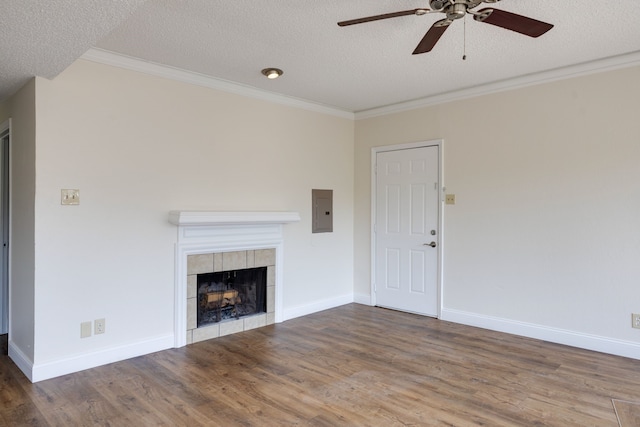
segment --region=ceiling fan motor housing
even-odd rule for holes
[[[440,11],[447,14],[447,21],[452,21],[458,19],[463,18],[467,12],[468,8],[477,6],[477,5],[482,2],[474,0],[430,0],[430,6],[433,10]]]
[[[465,15],[467,11],[467,5],[462,3],[455,3],[446,10],[447,14],[447,18],[451,20],[463,18]]]
[[[440,10],[450,1],[446,0],[430,0],[429,4],[431,9],[436,10]]]

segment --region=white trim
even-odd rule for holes
[[[337,307],[355,302],[353,294],[348,294],[342,296],[326,299],[309,304],[288,308],[283,312],[284,320],[290,320],[294,318],[300,317]]]
[[[370,306],[373,306],[372,302],[372,298],[371,295],[356,293],[354,293],[354,295],[353,302],[358,304]]]
[[[7,130],[10,130],[11,126],[11,117],[0,124],[0,134]]]
[[[6,210],[8,213],[8,236],[6,236],[8,244],[7,267],[6,276],[7,274],[7,300],[6,304],[7,310],[5,314],[7,319],[7,331],[10,336],[11,328],[11,298],[12,270],[11,266],[12,256],[12,235],[11,237],[12,223],[11,196],[13,192],[12,188],[13,184],[12,173],[12,126],[11,128],[12,120],[13,119],[9,118],[0,125],[0,136],[6,131],[8,131],[9,140],[8,155],[8,170],[6,175],[9,179],[8,188],[9,193],[8,202],[9,205]]]
[[[80,59],[117,67],[195,85],[298,108],[353,120],[366,119],[465,99],[545,83],[640,65],[640,51],[540,72],[422,98],[405,102],[353,112],[338,108],[270,92],[230,81],[220,79],[189,71],[155,63],[92,47]]]
[[[176,81],[200,86],[283,105],[353,120],[355,113],[348,111],[284,95],[274,93],[233,82],[216,78],[193,72],[135,58],[96,48],[91,48],[79,58],[94,62],[139,72]]]
[[[300,216],[298,212],[256,212],[252,211],[236,212],[214,211],[170,211],[169,216],[169,222],[175,225],[237,225],[242,224],[246,225],[255,224],[282,224],[300,221]]]
[[[11,335],[9,335],[8,350],[8,356],[25,375],[29,380],[33,382],[33,363],[28,356],[24,354],[21,350],[11,339]]]
[[[37,363],[32,366],[32,374],[31,381],[36,382],[104,365],[111,363],[136,357],[168,349],[173,347],[174,341],[174,336],[170,334],[134,343],[76,355],[59,360],[42,363]]]
[[[178,225],[178,233],[175,251],[175,279],[174,327],[175,347],[186,346],[187,314],[187,255],[274,248],[276,252],[275,269],[275,323],[283,322],[283,285],[284,259],[283,224],[301,220],[298,212],[224,212],[172,211],[169,214],[169,222]]]
[[[375,274],[376,268],[376,237],[375,233],[376,221],[376,205],[377,201],[376,192],[376,182],[377,154],[383,152],[412,149],[433,146],[438,146],[438,175],[439,182],[438,195],[440,203],[438,209],[438,225],[439,243],[437,247],[438,258],[437,265],[437,276],[438,292],[437,316],[440,318],[443,305],[443,273],[444,221],[443,192],[444,184],[443,161],[444,149],[444,139],[434,140],[383,146],[371,147],[371,227],[370,234],[371,242],[370,249],[371,269],[370,273],[371,277],[370,290],[371,294],[369,305],[376,306],[375,282],[376,278]]]
[[[640,359],[640,343],[615,339],[551,327],[474,313],[444,308],[440,319],[462,324],[546,341],[619,356]]]
[[[621,55],[536,73],[486,84],[436,95],[415,100],[361,111],[355,113],[355,120],[366,119],[446,103],[509,90],[515,89],[577,77],[640,65],[640,51]]]

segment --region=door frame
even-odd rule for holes
[[[438,210],[438,228],[437,232],[439,236],[437,250],[437,318],[441,317],[443,302],[443,280],[442,273],[443,269],[444,223],[444,190],[443,155],[444,143],[443,139],[425,141],[392,145],[380,146],[371,148],[371,221],[370,236],[371,242],[370,247],[371,251],[370,255],[371,263],[370,277],[371,277],[370,289],[371,295],[371,305],[376,306],[376,294],[375,290],[376,282],[376,239],[377,175],[377,154],[382,152],[406,150],[434,146],[438,146],[438,176],[439,182],[438,195],[439,199]]]
[[[6,269],[0,269],[0,274],[4,274],[4,277],[0,278],[0,293],[4,300],[0,301],[3,306],[0,312],[3,318],[0,321],[0,332],[3,325],[6,329],[6,333],[10,333],[11,329],[11,228],[12,218],[11,205],[12,183],[12,173],[11,169],[12,165],[12,153],[11,146],[12,140],[11,117],[0,124],[0,136],[6,134],[9,140],[7,149],[6,170],[2,170],[3,178],[9,182],[3,184],[8,192],[6,196],[7,205],[4,209],[7,216],[7,223],[8,227],[6,236],[2,236],[7,245],[2,251],[6,250]],[[3,262],[2,258],[4,255],[0,252],[0,262]],[[2,325],[5,320],[6,324]]]

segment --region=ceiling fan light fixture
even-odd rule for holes
[[[261,71],[261,73],[269,79],[275,79],[279,77],[283,74],[283,70],[276,68],[266,68]]]

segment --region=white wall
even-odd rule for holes
[[[106,362],[127,354],[126,350],[147,342],[162,346],[173,333],[174,253],[177,231],[168,221],[169,210],[255,210],[300,211],[302,222],[284,226],[284,309],[298,313],[353,297],[353,121],[260,101],[80,60],[52,81],[39,80],[37,95],[38,138],[37,143],[36,254],[37,263],[35,283],[36,365],[42,368],[41,378],[61,373],[73,361],[89,357]],[[313,188],[334,189],[334,234],[311,236],[311,192]],[[106,334],[80,340],[80,322],[106,317]],[[80,189],[80,206],[60,206],[60,192],[64,188]]]
[[[35,105],[36,81],[32,80],[8,100],[0,104],[0,123],[12,117],[10,149],[11,153],[10,206],[11,210],[10,281],[10,305],[9,353],[19,366],[24,367],[32,363],[34,358],[34,271],[35,267],[34,248],[34,210],[35,188],[35,140],[36,136]]]
[[[37,371],[36,380],[122,358],[172,342],[175,228],[167,222],[167,212],[175,209],[300,211],[303,221],[285,226],[284,307],[290,317],[344,302],[355,294],[364,300],[369,293],[370,147],[444,138],[445,183],[458,202],[445,208],[444,283],[443,318],[534,335],[535,329],[561,342],[574,333],[580,346],[586,338],[637,352],[640,332],[630,328],[630,312],[639,312],[640,228],[636,213],[640,210],[640,124],[636,118],[640,105],[640,68],[633,68],[557,82],[357,122],[162,79],[80,60],[53,81],[37,79],[0,108],[0,115],[13,114],[25,121],[13,127],[25,144],[18,152],[20,188],[12,200],[22,211],[13,235],[24,254],[12,267],[33,284],[11,309],[21,317],[12,323],[12,337]],[[334,233],[311,235],[311,188],[334,189]],[[107,334],[79,339],[79,322],[106,317]],[[60,206],[61,188],[80,188],[80,206]],[[35,234],[29,234],[29,221],[35,221]]]
[[[445,207],[443,292],[443,318],[510,331],[640,358],[640,330],[631,328],[630,314],[640,312],[640,122],[640,68],[636,67],[529,87],[356,122],[355,231],[355,294],[369,296],[370,278],[369,242],[370,190],[370,147],[444,138],[444,176],[447,193],[456,194],[457,205]]]

